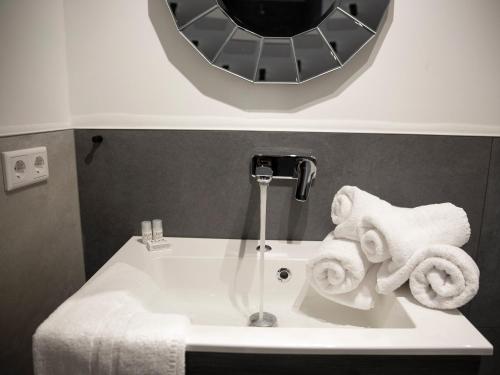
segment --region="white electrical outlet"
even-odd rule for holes
[[[13,190],[25,186],[49,179],[49,174],[47,152],[46,147],[37,147],[35,148],[3,152],[2,153],[2,157],[5,187],[6,191]]]

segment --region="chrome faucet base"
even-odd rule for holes
[[[293,179],[297,180],[295,196],[295,199],[302,202],[307,200],[311,186],[316,176],[316,160],[314,156],[292,155],[266,155],[258,154],[253,156],[251,164],[251,175],[256,178],[260,184],[264,183],[269,184],[272,179]]]
[[[276,316],[270,313],[266,312],[263,313],[263,319],[260,319],[259,314],[260,316],[259,312],[252,314],[249,319],[249,326],[254,327],[277,327],[277,320]]]

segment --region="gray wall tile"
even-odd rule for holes
[[[249,158],[257,148],[278,146],[293,149],[310,149],[318,158],[318,177],[308,202],[304,204],[293,201],[293,183],[274,181],[270,191],[268,237],[275,239],[322,239],[333,227],[330,220],[330,206],[333,193],[346,184],[357,185],[397,205],[408,206],[449,201],[466,208],[472,225],[473,236],[466,248],[474,257],[477,253],[491,146],[491,138],[388,135],[301,133],[197,131],[107,131],[77,130],[75,134],[82,221],[87,276],[93,274],[131,235],[139,233],[139,221],[145,218],[160,217],[166,221],[165,231],[168,235],[203,237],[256,237],[258,232],[258,188],[249,176]],[[31,373],[31,336],[37,325],[83,282],[82,257],[72,131],[0,139],[0,150],[14,149],[44,144],[48,146],[51,174],[50,182],[11,193],[0,193],[1,218],[0,222],[1,254],[5,257],[0,266],[0,297],[13,307],[0,310],[0,321],[9,323],[1,341],[1,373]],[[499,258],[496,251],[498,214],[496,198],[500,183],[500,142],[495,140],[479,257],[482,274],[480,294],[472,303],[469,316],[475,324],[488,327],[480,330],[495,344],[498,335],[496,266]],[[497,356],[481,363],[481,374],[493,374],[497,368]],[[102,133],[105,142],[90,155],[91,136]],[[401,366],[386,358],[391,367],[381,364],[379,369],[399,371]],[[457,364],[474,362],[450,361],[451,370]],[[20,223],[25,223],[24,232],[19,235]],[[196,368],[196,357],[187,365]]]
[[[82,248],[73,131],[62,131],[49,133],[0,138],[0,151],[5,151],[45,145],[48,150],[50,176],[49,181],[7,193],[4,190],[3,171],[0,171],[0,244],[0,298],[2,305],[0,312],[0,319],[2,330],[0,341],[0,374],[32,374],[31,337],[38,325],[62,302],[84,283],[83,253]]]
[[[469,317],[476,325],[484,327],[500,327],[500,278],[499,274],[500,268],[500,139],[496,138],[493,142],[491,161],[488,184],[479,250],[479,255],[477,259],[481,272],[479,293],[471,304]]]
[[[438,136],[223,131],[188,131],[76,130],[77,161],[87,277],[92,275],[130,236],[139,233],[139,221],[156,217],[165,220],[165,233],[172,236],[239,238],[256,238],[258,233],[258,185],[249,177],[249,160],[255,150],[263,147],[311,150],[318,160],[318,176],[307,204],[293,200],[293,183],[274,180],[269,192],[268,223],[268,237],[272,239],[292,239],[321,240],[333,227],[330,218],[330,207],[333,194],[344,184],[356,185],[400,206],[412,206],[449,201],[463,207],[468,213],[472,228],[472,239],[464,248],[475,256],[479,235],[490,150],[490,138]],[[105,141],[95,151],[90,162],[91,136],[102,133]]]

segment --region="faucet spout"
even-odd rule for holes
[[[269,185],[271,181],[273,176],[273,172],[272,168],[265,166],[260,166],[256,168],[255,175],[258,183],[261,184]]]
[[[298,162],[297,169],[297,180],[296,191],[295,196],[296,200],[303,202],[307,200],[310,190],[311,186],[316,174],[316,165],[312,160],[308,159],[303,159]]]

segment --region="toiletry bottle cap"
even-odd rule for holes
[[[162,220],[160,219],[154,219],[153,222],[153,229],[156,230],[162,230]]]
[[[143,232],[150,232],[152,230],[151,221],[147,220],[148,221],[142,221],[141,223],[141,227]]]

